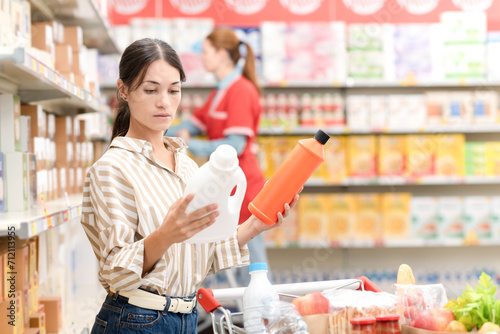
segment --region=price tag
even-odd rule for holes
[[[69,220],[69,210],[67,210],[63,212],[63,221],[66,222]]]
[[[78,206],[77,209],[77,216],[80,216],[81,214],[81,206]]]
[[[31,224],[31,228],[32,236],[36,235],[36,225],[34,221],[32,221]]]
[[[33,71],[38,72],[38,63],[35,59],[31,59],[32,63],[32,69]]]
[[[46,66],[40,63],[39,66],[39,72],[42,76],[46,77],[47,75],[47,71]]]
[[[60,75],[59,74],[55,74],[55,76],[54,80],[57,85],[61,87],[62,85],[62,79]]]
[[[44,199],[44,195],[42,194],[40,194],[40,197],[43,211],[45,216],[49,215],[48,214],[45,201]]]
[[[47,217],[47,226],[49,229],[53,227],[53,222],[52,220],[53,216],[49,216],[51,217]]]

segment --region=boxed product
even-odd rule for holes
[[[349,194],[332,194],[328,196],[328,216],[329,237],[330,241],[340,241],[352,239],[356,216],[355,195]]]
[[[434,197],[412,197],[411,202],[411,238],[418,239],[436,239],[438,236],[438,200]]]
[[[447,196],[439,197],[438,202],[438,210],[439,228],[438,235],[439,233],[439,238],[444,240],[449,239],[462,239],[464,236],[463,211],[463,201],[461,197]]]
[[[349,176],[352,177],[373,178],[377,176],[377,163],[376,165],[377,157],[376,136],[372,135],[367,135],[365,136],[351,136],[347,138],[347,171]]]
[[[492,214],[492,210],[490,198],[486,196],[469,196],[464,198],[464,235],[468,238],[490,239],[493,235],[491,218]]]
[[[0,151],[6,153],[8,152],[21,151],[21,142],[20,99],[19,97],[11,94],[0,94]]]
[[[66,44],[71,45],[73,52],[78,51],[83,47],[83,31],[81,27],[79,26],[67,26],[65,27],[64,28],[64,44]]]
[[[415,94],[411,95],[388,95],[388,114],[390,115],[388,118],[388,128],[395,131],[408,130],[406,131],[419,130],[425,128],[427,120],[427,108],[425,95],[421,94]],[[408,122],[408,118],[413,121]]]
[[[487,35],[487,17],[485,12],[479,11],[454,11],[452,12],[445,12],[441,13],[440,21],[442,27],[443,39],[445,43],[476,42],[485,42]]]
[[[385,239],[405,239],[410,237],[410,213],[411,199],[412,197],[410,193],[387,193],[381,195],[382,219],[382,237]]]
[[[31,146],[34,150],[34,137],[46,137],[46,131],[47,125],[46,120],[46,116],[41,105],[21,105],[21,115],[29,116],[31,119]]]
[[[435,164],[437,156],[437,143],[434,135],[407,135],[407,174],[411,178],[416,178],[433,175],[435,174]]]
[[[5,153],[4,160],[5,158],[5,175],[7,195],[6,197],[7,211],[21,211],[29,209],[29,159],[28,154],[17,152]]]
[[[443,49],[444,65],[443,69],[446,78],[484,78],[486,74],[486,46],[484,42],[479,43],[469,43],[444,45]]]
[[[45,317],[46,323],[46,327],[47,333],[58,333],[62,328],[62,301],[60,296],[56,297],[40,297],[39,302],[44,305],[46,318]]]
[[[354,226],[352,238],[355,240],[377,240],[381,239],[381,216],[380,218],[381,206],[379,194],[360,194],[355,197],[355,206],[356,218]]]
[[[55,69],[61,73],[65,73],[72,72],[73,68],[73,50],[70,44],[62,44],[60,45],[56,45],[55,50],[56,57],[55,60]]]
[[[328,145],[324,145],[324,152],[325,160],[323,164],[324,168],[325,176],[325,181],[329,184],[341,184],[347,176],[346,161],[346,136],[332,136],[328,142]]]
[[[465,142],[465,176],[486,176],[487,157],[486,151],[487,143],[483,142]]]
[[[446,110],[449,105],[449,101],[448,92],[430,91],[425,93],[425,97],[427,106],[427,113],[426,120],[427,126],[433,126],[440,125],[444,122]]]
[[[24,153],[31,152],[32,152],[33,148],[30,137],[31,137],[31,118],[28,116],[21,115],[20,118],[20,133],[21,149],[20,151]]]
[[[304,242],[315,242],[328,241],[328,216],[326,212],[327,199],[326,195],[316,194],[304,194],[298,203],[299,223],[299,241]]]
[[[500,236],[500,196],[493,196],[490,198],[491,204],[491,216],[490,220],[492,225],[492,237],[497,241]]]
[[[370,131],[370,107],[369,100],[368,96],[362,95],[349,95],[346,99],[346,110],[347,126],[350,131]]]
[[[289,243],[295,243],[298,241],[299,233],[299,218],[297,206],[291,209],[289,216],[286,219],[286,224],[282,224],[282,225],[272,229],[265,232],[264,237],[266,243],[273,246],[276,245],[280,246],[285,245]]]
[[[496,81],[500,80],[500,67],[498,63],[498,59],[500,59],[500,31],[489,31],[487,37],[486,51],[487,55],[487,79],[490,81]]]
[[[5,174],[4,153],[0,151],[0,212],[5,212],[6,208],[6,185]]]
[[[378,161],[378,176],[404,176],[406,172],[406,136],[400,135],[381,135],[378,139],[378,148],[379,152]]]
[[[442,176],[464,176],[465,146],[465,136],[462,134],[443,134],[441,135],[436,135],[436,140],[438,144],[436,163],[436,174]]]
[[[485,162],[486,174],[488,176],[500,176],[500,142],[486,142],[485,147],[485,156],[486,164]]]
[[[388,104],[387,97],[383,95],[379,96],[375,95],[369,97],[370,119],[370,128],[375,132],[379,132],[384,131],[387,127],[388,123],[388,119],[392,116],[388,112]]]
[[[445,123],[450,124],[471,124],[474,113],[475,102],[475,98],[473,92],[452,92],[448,94],[448,104],[445,109],[444,118]]]
[[[476,90],[474,93],[474,98],[473,117],[474,123],[479,124],[498,124],[498,94],[496,91],[488,90]]]

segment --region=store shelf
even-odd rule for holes
[[[32,56],[23,48],[4,48],[0,50],[0,85],[3,91],[20,95],[22,103],[29,103],[36,102],[44,106],[46,110],[50,111],[57,114],[74,114],[84,112],[102,111],[107,107],[101,104],[91,93],[77,86],[64,77],[60,74]]]
[[[344,179],[340,184],[331,184],[323,180],[317,179],[311,179],[306,182],[305,186],[314,187],[323,186],[327,187],[330,186],[334,187],[349,186],[390,186],[425,185],[500,185],[500,176],[479,176],[457,177],[433,176],[429,176],[417,178],[407,178],[399,176],[388,176],[386,177],[363,178],[361,177],[352,177]]]
[[[50,229],[58,226],[64,223],[80,219],[81,213],[82,194],[77,194],[52,201],[46,203],[46,213],[42,207],[37,207],[28,211],[14,212],[6,212],[0,214],[0,237],[8,235],[9,228],[15,227],[15,235],[22,239],[26,239],[40,234]]]
[[[29,0],[32,6],[32,12],[40,14],[32,17],[41,18],[48,20],[56,19],[66,26],[73,26],[77,25],[82,27],[83,31],[84,43],[88,48],[97,48],[103,54],[121,53],[116,43],[114,36],[108,20],[102,16],[94,0],[55,0],[51,1],[33,0]]]
[[[463,125],[459,124],[453,125],[432,126],[418,129],[405,128],[395,129],[378,129],[354,130],[344,126],[330,127],[303,127],[301,126],[290,129],[280,126],[265,128],[261,127],[259,131],[259,135],[314,135],[319,128],[331,135],[354,135],[377,134],[431,134],[454,133],[500,133],[500,124],[477,124]]]
[[[266,247],[272,249],[305,248],[321,249],[322,248],[360,249],[373,248],[411,248],[434,247],[458,247],[481,246],[500,246],[500,240],[488,239],[469,241],[462,239],[439,240],[437,239],[396,239],[394,240],[357,240],[331,241],[307,241],[285,242],[266,242]]]

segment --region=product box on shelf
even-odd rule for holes
[[[31,146],[34,150],[35,145],[34,140],[35,137],[46,137],[46,131],[47,125],[46,120],[46,116],[41,105],[21,105],[21,115],[28,116],[31,118]]]
[[[379,132],[385,131],[387,127],[390,114],[388,112],[388,98],[384,95],[374,95],[369,97],[370,119],[370,127],[372,131]]]
[[[496,91],[486,90],[476,90],[474,93],[474,98],[473,119],[474,123],[479,124],[499,124],[498,115],[498,94]]]
[[[62,301],[60,296],[58,297],[40,297],[39,302],[44,305],[46,318],[45,317],[46,323],[46,329],[47,333],[58,333],[62,328]]]
[[[425,94],[426,103],[427,107],[426,124],[430,126],[437,125],[437,126],[442,125],[444,121],[445,111],[449,104],[448,93],[440,91],[427,91]]]
[[[474,95],[472,92],[450,92],[448,95],[448,104],[444,111],[444,122],[451,125],[460,124],[471,124],[473,119],[475,102]]]
[[[487,176],[487,143],[483,142],[465,142],[465,176]]]
[[[46,137],[50,139],[54,140],[56,129],[56,117],[55,115],[50,113],[46,113],[47,118],[46,122],[47,130]]]
[[[55,52],[56,56],[55,61],[55,68],[58,72],[63,73],[71,72],[73,68],[73,51],[71,45],[67,44],[55,45]]]
[[[438,237],[443,240],[452,240],[463,239],[465,235],[464,232],[463,213],[464,215],[463,200],[461,197],[451,196],[443,196],[438,198],[438,218],[439,222],[438,227]]]
[[[328,196],[327,205],[329,237],[330,241],[336,241],[351,240],[353,237],[353,232],[356,219],[356,202],[355,195],[349,194],[332,194]]]
[[[324,242],[328,241],[328,216],[324,213],[326,213],[327,196],[319,194],[305,194],[301,196],[301,201],[298,202],[299,224],[299,241],[304,242]]]
[[[442,176],[464,176],[465,146],[465,136],[462,134],[440,134],[435,137],[438,144],[438,148],[436,162],[436,174]]]
[[[325,181],[329,184],[340,184],[344,181],[347,176],[347,170],[346,165],[347,161],[346,152],[346,136],[332,136],[329,141],[327,145],[324,146],[324,150],[325,160],[323,164],[325,176]]]
[[[406,141],[407,137],[403,135],[383,135],[378,138],[378,176],[404,176],[406,172],[406,164],[407,146]]]
[[[8,152],[21,151],[21,133],[20,114],[21,116],[20,107],[20,100],[19,96],[8,94],[0,94],[0,151],[6,153]]]
[[[346,99],[346,107],[347,125],[350,131],[370,131],[370,108],[368,96],[364,95],[349,95]]]
[[[29,158],[28,154],[17,152],[11,152],[9,153],[5,153],[5,175],[7,195],[6,197],[7,211],[23,211],[29,209]]]
[[[434,197],[420,196],[418,197],[412,197],[411,204],[411,238],[416,239],[437,239],[438,235],[438,200]]]
[[[46,334],[46,326],[45,313],[43,310],[42,312],[38,311],[33,313],[30,316],[30,323],[29,321],[30,328],[36,328],[40,330],[40,334]]]
[[[347,163],[348,175],[351,177],[372,178],[377,176],[377,149],[376,136],[372,135],[364,135],[362,136],[349,136],[347,139]]]
[[[492,224],[492,235],[495,240],[499,240],[497,239],[500,238],[500,196],[493,196],[490,198],[491,204],[491,215],[490,220]]]
[[[20,115],[20,135],[21,149],[20,151],[24,153],[32,152],[33,148],[30,137],[31,137],[31,117],[27,116]]]
[[[411,131],[424,129],[427,121],[427,107],[425,97],[423,94],[414,94],[410,95],[404,94],[405,95],[394,94],[387,97],[388,119],[387,128],[390,130],[394,130],[398,131],[405,130]],[[411,118],[413,122],[407,122]]]
[[[65,27],[64,28],[64,43],[67,44],[71,45],[73,52],[78,51],[83,47],[83,31],[81,27],[79,26],[67,26]]]
[[[464,236],[468,239],[491,239],[493,235],[491,216],[491,202],[489,197],[485,196],[469,196],[464,198]]]
[[[28,163],[29,173],[28,177],[29,183],[29,207],[32,208],[36,207],[38,199],[37,194],[37,184],[36,155],[34,154],[28,153]]]
[[[55,44],[53,39],[54,33],[53,26],[44,22],[33,22],[31,28],[31,41],[32,47],[46,52],[50,55],[52,62],[44,64],[53,68],[55,57]]]
[[[22,302],[22,293],[18,290],[12,294],[13,296],[6,299],[0,304],[0,332],[3,334],[24,334],[24,318]],[[14,321],[13,323],[10,321]],[[14,318],[15,320],[11,319]]]
[[[291,209],[289,216],[287,216],[287,223],[280,226],[267,231],[264,235],[266,242],[272,245],[276,245],[280,246],[289,243],[297,243],[299,236],[299,215],[298,210],[296,205],[295,207]]]
[[[377,240],[381,239],[381,216],[380,218],[381,209],[380,196],[377,194],[360,194],[355,197],[356,211],[356,219],[353,231],[353,240]]]
[[[382,237],[385,239],[406,239],[410,237],[410,211],[412,194],[408,193],[386,193],[381,195],[382,223]]]
[[[5,174],[4,153],[0,151],[0,212],[5,212],[6,208],[6,185]]]
[[[407,174],[409,178],[419,178],[419,177],[435,175],[435,164],[437,156],[437,143],[434,135],[407,135]]]
[[[487,35],[486,47],[487,77],[488,81],[496,81],[500,80],[500,67],[498,63],[498,59],[500,59],[500,31],[490,31]]]

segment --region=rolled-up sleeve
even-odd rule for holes
[[[112,288],[116,291],[123,290],[130,290],[140,287],[143,267],[144,253],[144,240],[139,240],[136,234],[137,230],[138,218],[133,189],[117,168],[106,165],[99,165],[91,168],[86,176],[82,209],[82,225],[91,243],[94,252],[99,262],[100,269],[99,273],[100,279],[106,289]]]
[[[234,267],[239,267],[249,265],[249,254],[247,244],[240,248],[237,237],[237,229],[232,236],[215,243],[214,246],[215,248],[213,262],[208,274],[212,274],[222,270]]]

